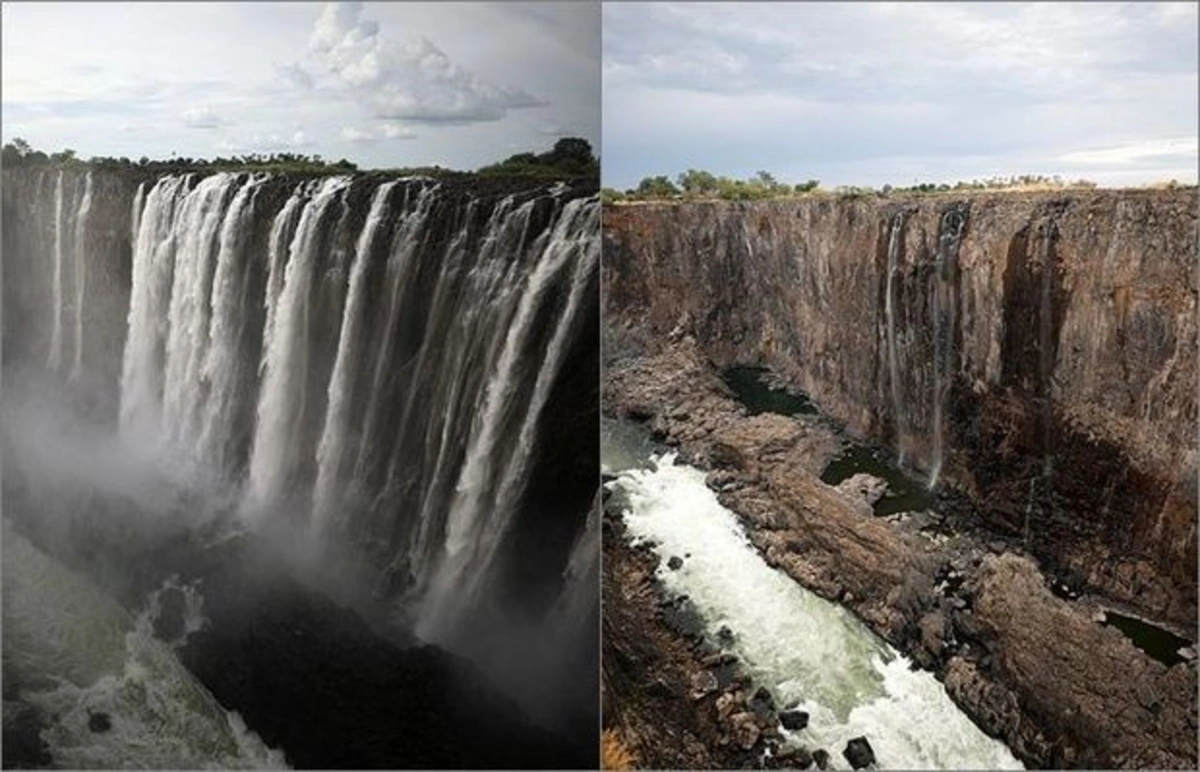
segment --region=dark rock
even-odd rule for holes
[[[732,645],[735,640],[734,634],[728,626],[722,625],[718,630],[716,636],[719,642],[724,645]]]
[[[3,706],[3,721],[2,744],[3,765],[4,769],[25,768],[40,768],[49,766],[53,760],[47,745],[40,735],[43,726],[36,712],[30,707],[22,703],[5,700]]]
[[[812,758],[818,769],[823,770],[827,769],[829,761],[829,755],[827,751],[823,749],[818,749],[812,753]]]
[[[774,709],[774,701],[772,695],[766,687],[760,686],[754,693],[749,701],[749,705],[752,711],[760,715],[768,713]]]
[[[101,733],[109,731],[112,726],[111,719],[108,714],[101,712],[89,713],[89,717],[88,724],[89,730],[95,733]]]
[[[660,678],[650,683],[646,688],[647,693],[652,696],[663,699],[673,699],[678,696],[675,689]]]
[[[860,736],[850,740],[843,752],[844,756],[853,769],[863,769],[875,763],[875,756],[873,750],[865,737]]]
[[[683,559],[677,556],[673,556],[668,560],[667,565],[668,569],[673,570],[677,570],[682,567],[683,563]]]
[[[780,723],[786,729],[790,731],[798,731],[807,727],[809,720],[809,715],[807,712],[798,710],[786,710],[779,714]]]

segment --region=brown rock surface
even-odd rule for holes
[[[975,498],[994,530],[1026,541],[1041,560],[1083,576],[1092,590],[1190,630],[1196,621],[1197,393],[1196,190],[1170,191],[1137,190],[805,199],[751,203],[713,202],[608,207],[604,214],[605,349],[614,356],[651,355],[690,336],[703,363],[769,366],[856,434],[885,440],[926,470],[933,464],[937,435],[945,442],[943,477]],[[675,432],[681,441],[716,430],[721,417],[711,415]],[[889,364],[888,275],[893,299],[894,368]],[[932,396],[940,377],[944,393],[940,433]],[[673,385],[664,381],[643,395],[650,400]],[[952,237],[954,217],[962,218],[961,238]],[[898,375],[893,401],[892,368]]]

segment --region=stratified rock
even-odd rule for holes
[[[860,736],[849,740],[846,747],[843,751],[844,756],[853,769],[863,769],[875,763],[875,756],[873,750],[865,737]]]

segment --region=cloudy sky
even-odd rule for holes
[[[76,149],[80,156],[193,157],[284,151],[350,159],[368,168],[438,163],[452,168],[474,168],[520,151],[549,149],[559,136],[583,136],[599,151],[600,107],[600,8],[592,3],[228,3],[4,3],[2,12],[3,140],[22,137],[41,150]]]
[[[649,174],[674,174],[693,167],[742,178],[764,169],[789,182],[818,178],[824,185],[938,182],[1027,173],[1084,177],[1106,185],[1134,185],[1166,179],[1197,181],[1197,3],[807,3],[609,4],[603,7],[604,128],[603,184],[625,189]]]

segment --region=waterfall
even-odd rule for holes
[[[209,303],[212,310],[201,368],[201,380],[209,387],[200,434],[201,455],[218,475],[227,476],[234,472],[231,454],[230,439],[235,433],[238,410],[237,394],[241,380],[246,377],[239,342],[247,321],[243,316],[243,297],[247,290],[248,279],[244,265],[250,257],[246,252],[252,219],[254,198],[265,180],[253,177],[239,188],[224,216],[218,241],[216,264]]]
[[[933,415],[931,471],[929,477],[930,490],[936,487],[944,461],[944,414],[946,397],[954,375],[953,340],[957,322],[956,318],[957,306],[956,290],[957,254],[965,223],[965,214],[956,208],[943,214],[939,231],[935,271],[933,278],[932,303],[934,352],[932,400]]]
[[[75,225],[75,306],[74,359],[70,377],[71,381],[77,381],[82,376],[84,342],[83,338],[84,316],[87,276],[87,260],[88,262],[86,231],[92,202],[93,184],[93,177],[90,171],[86,175],[84,190],[81,201],[77,209]]]
[[[507,415],[523,395],[517,390],[528,382],[520,376],[525,366],[520,354],[539,309],[556,276],[573,261],[574,265],[564,318],[569,321],[576,315],[587,281],[595,267],[599,247],[592,235],[598,226],[598,211],[588,201],[577,199],[566,204],[523,291],[514,321],[509,326],[502,353],[488,384],[485,407],[473,433],[447,521],[443,554],[422,616],[424,634],[443,635],[456,612],[472,603],[513,518],[515,501],[526,474],[534,429],[561,363],[568,326],[561,322],[546,348],[517,436],[504,435],[505,451],[499,449]]]
[[[127,321],[127,338],[122,364],[120,422],[122,432],[129,436],[157,439],[161,431],[162,370],[175,258],[175,213],[179,198],[185,193],[189,182],[188,177],[168,177],[159,181],[146,197],[133,242],[133,260],[130,304]]]
[[[899,380],[895,314],[896,300],[896,291],[895,282],[898,269],[898,255],[904,220],[903,212],[897,212],[892,219],[888,247],[885,307],[888,366],[893,419],[899,462],[903,466],[905,459],[905,438],[903,405],[901,397],[901,385]]]
[[[522,569],[520,582],[546,581],[539,619],[557,628],[585,601],[572,589],[590,569],[568,554],[585,539],[584,511],[549,513],[524,506],[545,459],[556,389],[583,365],[576,360],[597,306],[591,297],[599,274],[599,201],[570,187],[514,181],[483,188],[438,180],[335,177],[301,180],[268,174],[227,173],[170,175],[138,184],[98,171],[92,179],[67,171],[45,179],[46,234],[37,260],[60,323],[49,356],[61,366],[71,355],[61,333],[75,323],[79,352],[85,347],[79,324],[108,325],[96,338],[124,329],[119,365],[118,428],[123,439],[155,455],[177,482],[219,495],[250,527],[287,526],[388,598],[429,637],[451,646],[475,611],[509,591],[510,568],[521,561],[519,535],[534,530],[540,517],[579,518],[576,527],[555,528],[552,548],[559,551],[535,581]],[[132,256],[128,306],[118,319],[105,319],[101,275],[111,271],[112,249],[99,239],[98,211],[128,213]],[[76,378],[103,364],[104,351],[76,357]],[[92,280],[84,283],[80,266],[91,231]]]
[[[304,207],[290,245],[282,287],[273,307],[274,316],[264,347],[266,354],[263,383],[258,402],[257,421],[250,466],[250,502],[259,505],[279,500],[295,481],[295,474],[301,461],[297,442],[300,425],[306,418],[307,394],[304,386],[309,366],[307,340],[309,317],[309,300],[323,216],[337,195],[345,191],[350,178],[334,177],[324,181],[314,196]]]
[[[56,371],[61,368],[63,355],[62,349],[63,299],[62,286],[64,213],[63,200],[63,172],[59,170],[55,187],[54,265],[52,285],[53,303],[53,311],[52,334],[47,366]]]
[[[365,323],[364,293],[369,257],[385,215],[389,197],[398,183],[389,182],[376,189],[367,218],[357,243],[350,274],[347,299],[340,331],[336,358],[328,390],[327,410],[317,454],[318,473],[314,493],[314,513],[319,528],[326,528],[333,515],[335,492],[340,485],[343,457],[349,444],[349,402],[352,398],[363,354],[362,328]],[[417,219],[416,227],[420,228],[428,211],[428,205],[419,207],[405,219]]]
[[[1051,479],[1053,475],[1052,379],[1055,364],[1054,359],[1053,287],[1054,273],[1053,243],[1057,235],[1057,225],[1052,221],[1048,221],[1044,228],[1041,253],[1042,276],[1039,311],[1039,378],[1043,415],[1043,476],[1045,480],[1045,494],[1049,500]]]

